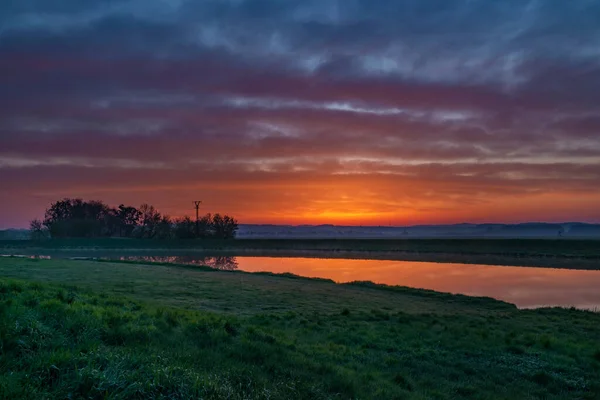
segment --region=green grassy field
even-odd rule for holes
[[[276,275],[217,271],[192,267],[127,263],[0,258],[0,399],[80,398],[85,399],[185,399],[190,398],[225,399],[600,399],[600,314],[566,309],[517,310],[513,305],[486,298],[473,298],[412,289],[360,283],[340,285],[328,281]]]

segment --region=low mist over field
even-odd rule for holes
[[[313,226],[309,225],[299,226],[269,225],[241,225],[237,237],[244,238],[408,238],[529,238],[600,238],[600,224],[567,223],[563,224],[530,223],[512,225],[504,224],[468,224],[446,225],[430,225],[403,227],[388,227],[384,226],[372,227],[324,225]]]
[[[351,239],[369,238],[373,239],[380,238],[501,238],[543,238],[554,239],[559,238],[600,239],[600,224],[570,223],[557,224],[547,223],[526,223],[522,224],[466,224],[444,225],[428,225],[401,227],[389,226],[348,226],[326,225],[302,225],[298,226],[284,225],[240,224],[237,237],[242,239],[295,238],[346,238]],[[16,240],[29,239],[30,231],[23,229],[0,230],[0,239]]]

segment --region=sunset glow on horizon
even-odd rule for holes
[[[50,203],[66,196],[102,200],[111,205],[150,203],[169,216],[194,215],[193,200],[203,200],[201,211],[234,215],[242,223],[289,224],[388,225],[546,221],[600,222],[600,2],[474,1],[309,0],[304,2],[267,0],[145,0],[35,2],[0,4],[0,228],[26,227],[31,219],[41,217]]]

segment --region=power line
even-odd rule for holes
[[[196,213],[196,236],[199,237],[199,209],[201,203],[202,205],[202,201],[194,201]]]

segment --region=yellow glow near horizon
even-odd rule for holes
[[[390,214],[373,211],[359,210],[361,211],[343,211],[328,210],[309,214],[307,213],[303,215],[305,217],[320,218],[328,220],[331,219],[341,220],[348,219],[357,219],[376,218],[380,218]]]

